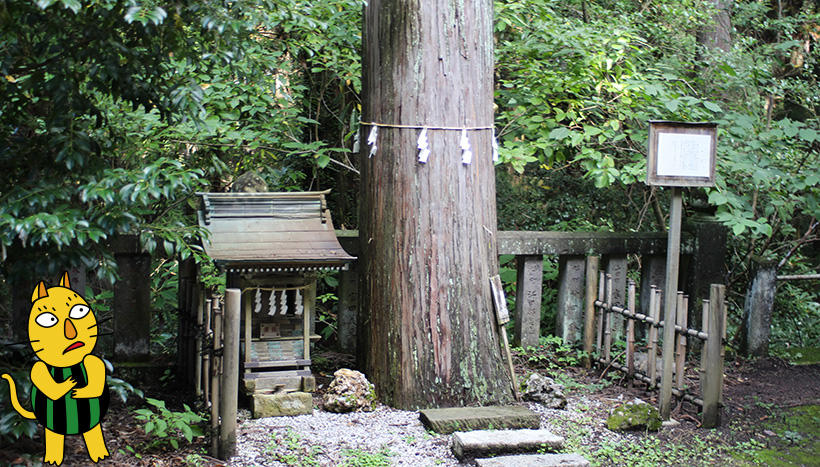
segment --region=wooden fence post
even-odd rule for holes
[[[632,318],[628,318],[627,321],[626,333],[627,337],[626,356],[626,360],[627,376],[630,386],[634,386],[634,378],[635,370],[634,363],[635,341],[635,320]],[[636,313],[636,285],[633,279],[629,279],[628,282],[627,305],[627,309],[634,314]]]
[[[195,333],[194,366],[195,391],[196,397],[202,396],[202,370],[203,360],[202,356],[203,344],[202,334],[203,336],[204,312],[204,293],[201,288],[201,285],[197,283],[196,290],[197,303],[196,306],[196,324]]]
[[[725,285],[712,284],[710,290],[710,307],[708,321],[706,348],[706,362],[703,387],[703,404],[702,423],[705,428],[717,427],[720,423],[720,401],[723,383],[723,364],[721,353],[723,328],[726,324],[721,322],[724,315],[725,301]]]
[[[224,323],[223,352],[223,369],[220,393],[220,401],[219,408],[221,423],[220,422],[218,454],[221,459],[228,460],[235,454],[236,442],[236,428],[239,369],[239,345],[241,302],[241,289],[229,288],[226,292],[223,319]]]
[[[213,331],[213,353],[211,365],[211,453],[218,456],[219,410],[220,391],[219,378],[221,370],[221,360],[218,355],[220,349],[222,345],[221,338],[221,312],[218,298],[214,297],[211,301],[213,318],[212,317]]]
[[[595,319],[595,306],[598,272],[600,257],[596,256],[588,256],[586,263],[586,275],[585,310],[584,345],[583,349],[586,354],[584,364],[586,368],[590,368],[591,366],[594,337]]]

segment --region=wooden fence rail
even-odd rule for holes
[[[688,297],[681,292],[677,293],[674,326],[676,339],[672,353],[662,353],[658,358],[660,331],[668,324],[661,320],[662,292],[658,287],[652,287],[648,314],[635,312],[636,285],[633,280],[628,281],[627,303],[625,307],[613,304],[613,279],[611,274],[600,272],[597,287],[598,293],[594,305],[595,338],[598,363],[607,368],[613,368],[626,374],[631,384],[636,380],[646,383],[651,388],[656,388],[661,381],[658,363],[670,359],[674,365],[674,375],[672,395],[702,407],[702,422],[704,427],[714,427],[719,425],[723,380],[723,342],[725,338],[726,305],[724,285],[712,284],[709,299],[703,301],[703,322],[706,330],[691,329],[687,325]],[[700,386],[699,395],[686,383],[686,353],[690,337],[703,341],[699,377]],[[623,316],[626,320],[626,348],[619,356],[612,358],[612,337],[613,315]],[[637,365],[635,327],[636,322],[648,327],[645,344],[646,352],[645,365]],[[623,364],[617,360],[624,356]]]

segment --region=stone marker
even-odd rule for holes
[[[528,454],[526,455],[517,455],[505,456],[483,459],[475,459],[476,465],[480,467],[589,467],[590,463],[584,458],[577,454]]]
[[[468,407],[429,409],[420,411],[420,419],[426,428],[438,433],[447,434],[459,431],[494,429],[516,429],[523,428],[538,429],[540,425],[540,416],[536,413],[523,406],[488,406],[486,407]]]
[[[540,449],[557,450],[563,448],[564,438],[546,430],[520,429],[522,430],[484,430],[464,432],[457,432],[453,434],[453,441],[452,450],[455,456],[459,459],[482,457],[501,454],[519,453],[536,451]]]
[[[252,412],[254,418],[259,418],[281,416],[288,416],[308,414],[312,414],[313,410],[313,403],[311,394],[303,392],[293,392],[289,393],[263,394],[260,393],[254,394],[252,398]]]
[[[365,375],[360,372],[349,369],[344,368],[337,370],[334,374],[334,379],[330,384],[323,398],[323,406],[324,410],[337,413],[344,413],[354,411],[371,411],[374,407],[376,399],[373,384],[366,379]]]

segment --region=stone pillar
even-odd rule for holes
[[[740,351],[749,356],[768,356],[768,351],[772,313],[774,302],[776,286],[776,272],[775,265],[771,262],[756,260],[755,275],[746,293],[743,316]]]
[[[540,337],[541,294],[543,275],[543,257],[539,255],[529,255],[525,256],[516,256],[517,270],[517,282],[515,306],[515,332],[514,345],[525,348],[537,345]]]
[[[612,305],[617,305],[622,307],[626,307],[626,289],[627,267],[627,257],[624,255],[612,255],[607,257],[606,268],[606,274],[612,275]],[[612,321],[612,335],[613,339],[619,339],[624,338],[624,319],[622,315],[614,314],[610,314]]]
[[[559,257],[559,279],[557,299],[556,334],[562,337],[565,343],[575,346],[581,342],[584,325],[584,312],[585,272],[586,260],[585,256],[563,255]]]
[[[338,339],[340,351],[356,355],[357,341],[358,286],[359,276],[358,277],[357,263],[354,262],[349,265],[349,269],[340,272],[338,291],[339,300],[338,305]]]
[[[640,279],[640,288],[639,311],[644,314],[649,314],[649,305],[652,285],[657,286],[660,290],[664,290],[665,284],[665,274],[666,260],[665,256],[657,255],[644,255],[642,258],[642,267]]]
[[[151,317],[150,300],[150,284],[151,258],[149,254],[140,251],[137,237],[127,237],[117,242],[121,248],[115,248],[115,255],[120,279],[115,283],[113,308],[114,320],[114,350],[115,358],[120,361],[145,361],[149,359]]]
[[[680,284],[689,296],[689,328],[705,329],[706,325],[701,323],[702,317],[702,300],[709,298],[711,284],[725,284],[726,276],[727,235],[728,229],[713,216],[703,213],[697,213],[688,220],[682,228],[693,236],[692,253],[686,259],[686,264],[682,271]]]

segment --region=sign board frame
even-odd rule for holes
[[[715,185],[715,173],[717,138],[717,124],[712,122],[696,122],[650,121],[647,167],[647,184],[657,186],[690,187],[709,187]]]

